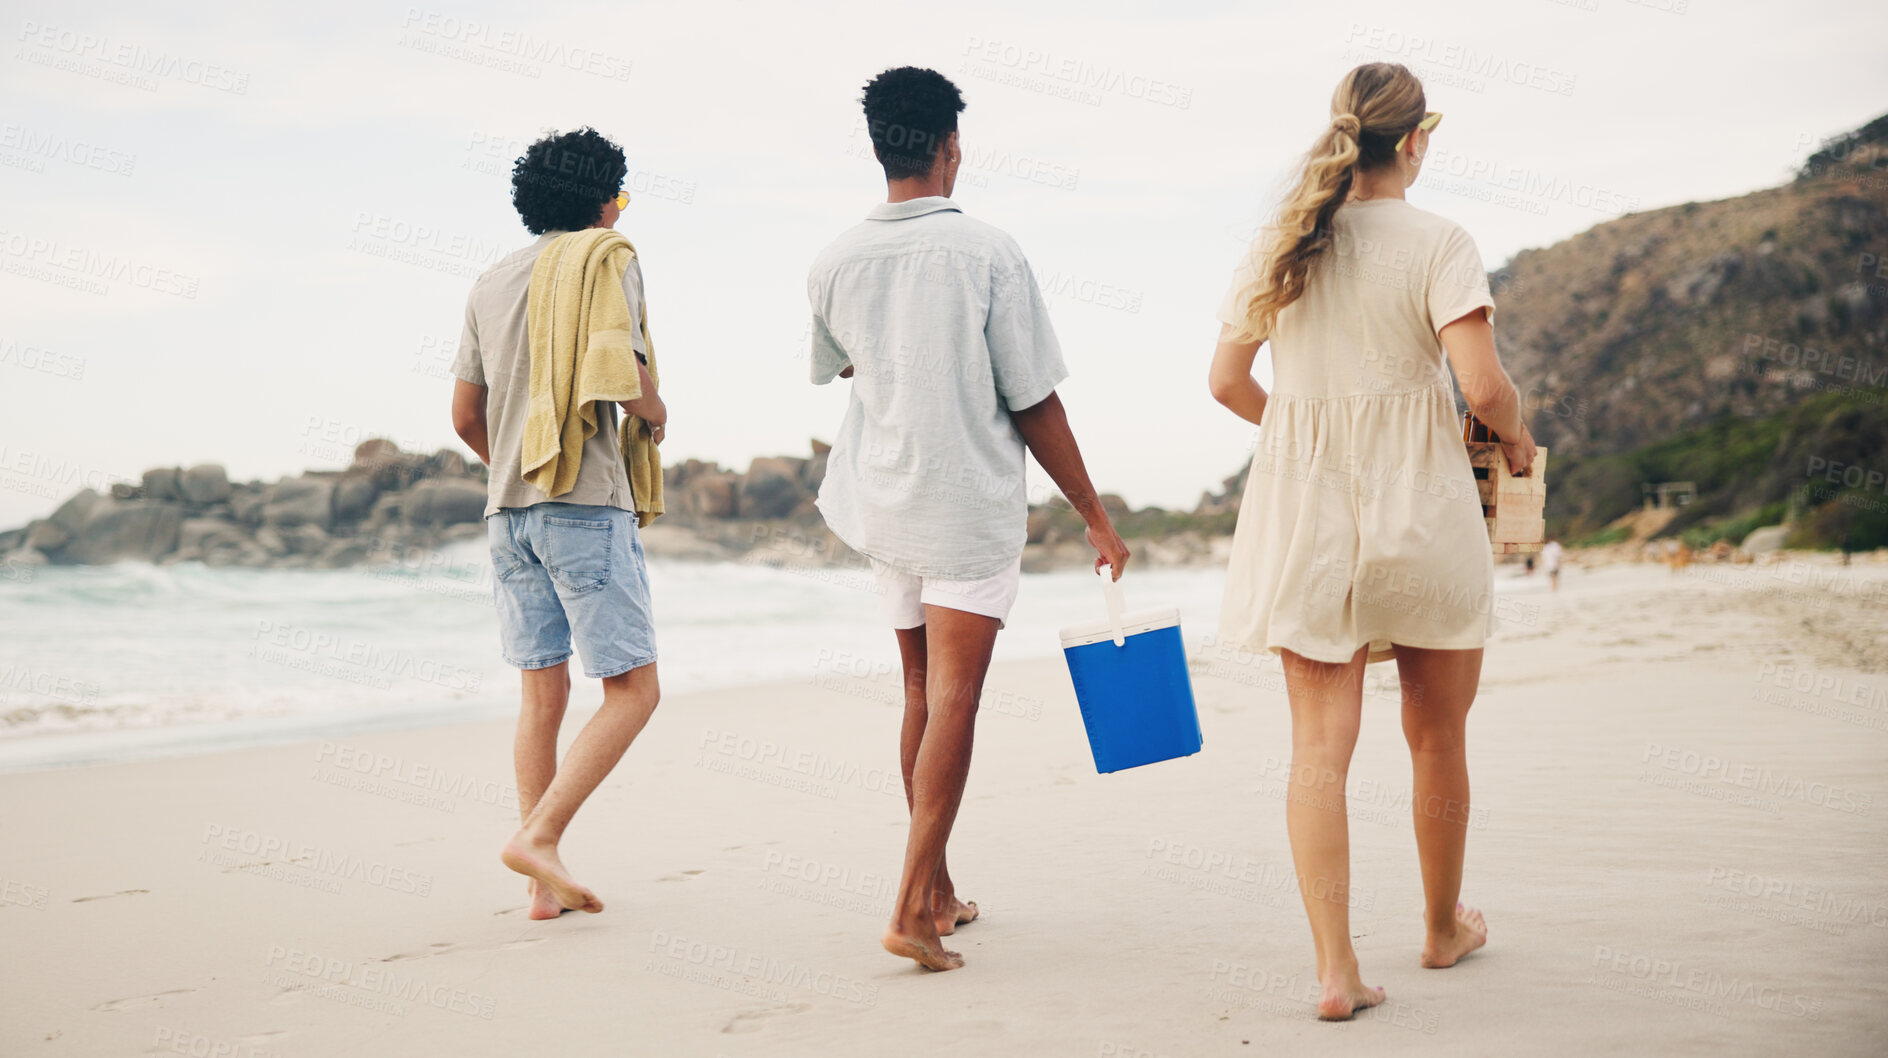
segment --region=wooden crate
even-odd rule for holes
[[[1541,551],[1544,535],[1544,511],[1548,449],[1539,447],[1535,461],[1525,476],[1515,476],[1510,471],[1496,436],[1471,415],[1464,426],[1464,436],[1472,470],[1475,476],[1492,550],[1497,554],[1531,553]]]

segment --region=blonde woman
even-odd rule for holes
[[[1419,80],[1403,65],[1374,62],[1346,73],[1333,95],[1330,122],[1309,153],[1295,186],[1238,268],[1218,314],[1223,325],[1209,377],[1213,397],[1260,430],[1238,518],[1219,633],[1226,642],[1281,654],[1294,730],[1287,823],[1294,862],[1315,945],[1322,1019],[1342,1019],[1382,1001],[1384,992],[1363,983],[1349,928],[1349,855],[1345,789],[1362,710],[1365,663],[1395,659],[1402,689],[1402,724],[1413,758],[1415,827],[1425,898],[1422,966],[1446,968],[1487,941],[1483,916],[1459,903],[1469,804],[1464,722],[1478,684],[1492,595],[1492,557],[1450,383],[1451,365],[1470,408],[1503,438],[1509,464],[1518,474],[1532,464],[1534,451],[1515,388],[1499,363],[1491,327],[1494,306],[1476,245],[1460,226],[1405,201],[1441,115],[1429,112]],[[1268,394],[1250,373],[1257,350],[1271,343],[1276,391]]]

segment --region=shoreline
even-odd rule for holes
[[[1418,969],[1420,888],[1410,837],[1409,757],[1398,726],[1394,666],[1372,666],[1350,786],[1354,929],[1367,980],[1389,990],[1386,1006],[1341,1029],[1314,1024],[1312,957],[1296,895],[1283,821],[1290,720],[1272,657],[1203,651],[1193,675],[1206,747],[1197,757],[1097,776],[1060,659],[998,661],[990,671],[973,772],[952,846],[952,873],[985,915],[952,939],[970,963],[951,975],[925,975],[877,948],[906,831],[895,748],[899,711],[869,674],[673,694],[570,831],[565,859],[609,904],[604,914],[528,922],[520,882],[494,860],[516,820],[508,717],[105,765],[0,774],[0,795],[34,808],[9,816],[16,856],[0,881],[0,944],[27,955],[1,967],[0,1052],[85,1055],[162,1049],[180,1040],[246,1055],[373,1053],[608,1053],[632,1039],[671,1052],[754,1058],[882,1054],[884,1038],[908,1039],[908,1053],[1203,1054],[1282,1046],[1313,1056],[1395,1049],[1416,1058],[1451,1055],[1493,1004],[1517,1038],[1561,1038],[1582,1050],[1705,1056],[1743,1048],[1868,1055],[1888,1022],[1867,984],[1888,924],[1888,890],[1875,855],[1804,856],[1803,849],[1879,850],[1888,834],[1888,746],[1868,721],[1888,715],[1888,662],[1831,647],[1804,618],[1882,628],[1860,594],[1888,589],[1888,569],[1843,571],[1848,593],[1813,613],[1803,595],[1631,567],[1596,571],[1517,591],[1528,608],[1491,640],[1475,714],[1467,900],[1489,913],[1491,946],[1446,974]],[[588,709],[573,703],[565,744]],[[1648,899],[1620,900],[1622,878]]]
[[[468,702],[423,702],[394,709],[365,705],[330,713],[289,712],[150,725],[55,730],[0,736],[0,775],[237,752],[305,741],[513,720],[517,703],[509,697]],[[1797,606],[1828,635],[1824,641],[1806,637],[1800,648],[1827,661],[1858,659],[1867,667],[1888,666],[1888,644],[1873,646],[1841,632],[1846,609],[1888,603],[1888,551],[1845,568],[1835,556],[1814,552],[1778,552],[1769,561],[1740,565],[1703,563],[1666,575],[1665,586],[1707,586],[1752,607]],[[1606,552],[1570,552],[1562,589],[1584,581],[1587,588],[1610,593],[1641,590],[1643,581],[1659,582],[1658,564]],[[1526,628],[1540,605],[1553,601],[1544,572],[1525,576],[1497,568],[1497,589],[1512,604],[1504,607],[1489,645],[1492,655],[1508,636],[1533,634]],[[745,690],[761,693],[780,687],[808,685],[890,701],[882,688],[845,689],[851,677],[814,666],[809,680],[768,674],[689,688],[681,700],[708,693]],[[1208,655],[1224,655],[1229,648],[1215,644],[1210,624],[1195,610],[1184,641],[1195,678],[1215,667]],[[1024,629],[999,638],[999,661],[1035,661],[1058,658],[1059,645],[1046,640],[1017,650]],[[768,566],[801,575],[833,571],[826,566]],[[1855,590],[1829,592],[1830,578],[1842,578]],[[1191,571],[1213,568],[1210,562],[1164,568]],[[1282,690],[1281,675],[1271,671],[1266,684]],[[1375,676],[1394,669],[1379,665],[1367,670]],[[578,675],[579,699],[590,681]],[[698,560],[666,556],[667,562],[692,563]],[[1041,602],[1025,590],[1025,602]],[[1622,576],[1635,583],[1611,583]]]

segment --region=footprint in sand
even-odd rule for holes
[[[143,996],[131,997],[109,1001],[93,1006],[91,1010],[101,1012],[112,1012],[159,1004],[169,997],[196,992],[196,988],[182,988]]]
[[[436,942],[429,946],[430,950],[421,950],[397,953],[376,960],[382,962],[395,962],[429,958],[450,953],[468,952],[516,950],[530,947],[544,942],[546,938],[539,937],[517,939],[484,946],[462,946],[454,942]]]
[[[533,937],[531,938],[523,938],[495,945],[489,950],[513,950],[527,948],[544,942],[545,938],[541,937]]]
[[[433,950],[428,950],[398,953],[383,958],[377,961],[390,962],[431,957],[441,954],[458,946],[453,942],[435,942],[429,946]]]
[[[142,889],[131,889],[112,893],[75,898],[70,902],[77,903],[108,899],[115,897],[148,894],[150,890]]]
[[[801,1013],[811,1009],[811,1004],[789,1004],[774,1007],[745,1011],[737,1014],[722,1027],[722,1033],[751,1033],[761,1031],[765,1025],[761,1023],[770,1018]]]

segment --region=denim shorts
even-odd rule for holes
[[[487,519],[502,651],[507,663],[521,669],[539,669],[557,664],[571,657],[573,641],[581,655],[586,677],[612,677],[655,661],[655,646],[645,562],[635,514],[617,507],[548,502],[520,508],[503,508]]]

